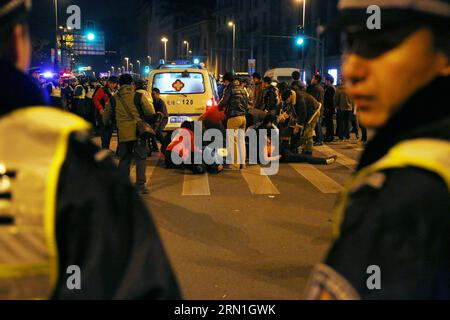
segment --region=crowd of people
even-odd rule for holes
[[[165,161],[167,168],[185,167],[196,173],[212,172],[216,173],[226,170],[243,170],[249,162],[249,150],[252,146],[246,137],[249,130],[264,130],[268,133],[266,141],[258,141],[257,150],[264,150],[264,155],[257,160],[262,163],[275,159],[285,162],[304,162],[327,165],[336,162],[336,156],[322,158],[313,156],[313,148],[326,142],[334,141],[335,136],[344,141],[349,140],[351,128],[359,132],[357,121],[352,121],[356,112],[354,104],[342,88],[333,86],[334,80],[330,75],[326,75],[324,85],[320,75],[314,75],[310,86],[300,82],[300,72],[293,72],[291,83],[279,83],[268,77],[263,78],[256,72],[252,78],[240,78],[230,73],[225,74],[219,88],[221,94],[219,103],[205,112],[199,119],[202,125],[202,131],[209,129],[219,129],[223,134],[223,147],[228,149],[225,155],[220,156],[212,150],[212,158],[217,160],[212,166],[205,163],[192,166],[188,161],[176,167],[171,158],[175,148],[179,154],[189,155],[189,161],[196,153],[205,151],[206,143],[199,146],[183,143],[183,133],[174,136],[164,131],[169,117],[167,108],[158,88],[153,88],[150,95],[147,86],[148,82],[125,74],[119,78],[114,76],[100,79],[83,77],[54,81],[40,81],[40,85],[48,95],[52,106],[68,111],[84,119],[92,125],[94,134],[100,137],[102,150],[110,150],[113,133],[117,130],[118,146],[115,153],[119,160],[119,167],[129,176],[131,161],[136,163],[136,186],[141,193],[147,194],[145,170],[147,157],[154,152],[160,152]],[[136,133],[136,123],[146,123],[149,131],[145,138]],[[193,123],[183,123],[180,129],[188,135],[194,135]],[[276,139],[280,146],[274,155],[273,137],[269,137],[272,129],[277,133]],[[323,135],[322,123],[327,129]],[[231,160],[225,166],[225,158]]]

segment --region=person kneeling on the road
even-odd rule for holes
[[[217,154],[216,151],[208,147],[204,147],[205,154],[212,156],[213,164],[206,164],[203,157],[204,153],[201,147],[195,144],[194,122],[185,121],[172,139],[165,152],[165,164],[168,169],[187,169],[196,174],[202,174],[206,172],[213,173],[218,173],[223,171],[224,167],[221,160]],[[196,159],[200,159],[199,163],[196,163]]]
[[[275,125],[277,119],[275,116],[268,114],[261,125],[256,126],[256,131],[265,130],[267,131],[266,140],[264,141],[259,141],[258,151],[261,148],[265,148],[263,153],[264,159],[260,159],[261,163],[266,163],[275,161],[279,161],[282,163],[306,163],[320,165],[330,165],[336,162],[337,156],[335,155],[330,157],[324,158],[314,157],[310,155],[306,154],[297,154],[292,152],[288,149],[282,146],[280,146],[278,154],[276,154],[276,149],[274,145],[271,140],[271,131],[275,130],[277,132],[276,139],[279,139],[278,130]]]

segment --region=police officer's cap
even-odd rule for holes
[[[10,26],[22,20],[26,19],[31,9],[32,1],[30,0],[0,0],[0,22],[1,28],[5,28]]]
[[[400,26],[405,23],[412,22],[428,21],[435,24],[448,24],[450,17],[450,0],[339,0],[340,17],[338,25],[346,31],[355,32],[365,29],[367,30],[367,20],[374,11],[368,10],[370,6],[377,5],[380,9],[382,26],[393,27]]]

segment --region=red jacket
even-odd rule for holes
[[[111,95],[103,86],[102,88],[100,88],[94,96],[93,98],[93,102],[97,110],[100,112],[104,111],[106,104],[109,102]]]
[[[173,139],[169,145],[166,150],[171,152],[175,152],[179,154],[179,155],[183,160],[187,160],[192,152],[198,152],[202,151],[195,145],[195,139],[194,132],[186,128],[181,128]]]

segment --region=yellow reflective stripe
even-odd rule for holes
[[[51,277],[50,277],[52,286],[55,287],[57,283],[59,262],[58,259],[58,252],[56,240],[56,215],[57,193],[59,178],[61,169],[66,157],[68,149],[69,135],[73,132],[83,130],[88,130],[90,126],[79,118],[75,118],[81,120],[75,122],[72,126],[64,128],[61,134],[52,164],[49,173],[48,177],[46,195],[45,224],[45,232],[50,259],[52,264],[51,273]]]
[[[308,124],[312,124],[313,120],[314,122],[316,118],[320,115],[322,107],[322,105],[323,104],[319,103],[319,107],[318,108],[309,121]]]
[[[333,231],[336,238],[339,237],[341,225],[343,221],[348,202],[350,190],[368,176],[373,173],[389,169],[397,168],[414,167],[420,168],[434,173],[440,176],[446,183],[450,193],[450,142],[444,140],[430,139],[417,139],[415,140],[409,140],[401,143],[392,148],[388,155],[373,165],[365,168],[356,174],[346,185],[345,191],[340,194],[335,210],[335,221]]]
[[[4,265],[0,266],[0,278],[13,278],[43,274],[46,274],[50,272],[52,267],[50,263],[45,263],[41,264],[37,264],[15,265]]]
[[[45,209],[44,226],[49,258],[49,264],[12,266],[0,266],[0,275],[18,275],[16,276],[46,272],[50,274],[51,285],[55,288],[58,277],[58,251],[56,239],[56,215],[57,193],[60,171],[66,157],[67,153],[69,138],[70,134],[77,131],[90,130],[90,125],[82,119],[72,114],[54,108],[37,106],[20,109],[13,112],[15,114],[31,116],[36,120],[42,117],[63,116],[67,120],[67,124],[56,123],[55,125],[60,126],[61,133],[47,179],[47,188],[45,191]]]
[[[442,177],[450,190],[450,142],[442,140],[428,139],[418,139],[404,142],[394,147],[387,157],[375,164],[372,171],[378,171],[390,168],[396,168],[412,166],[421,168],[435,173]]]

